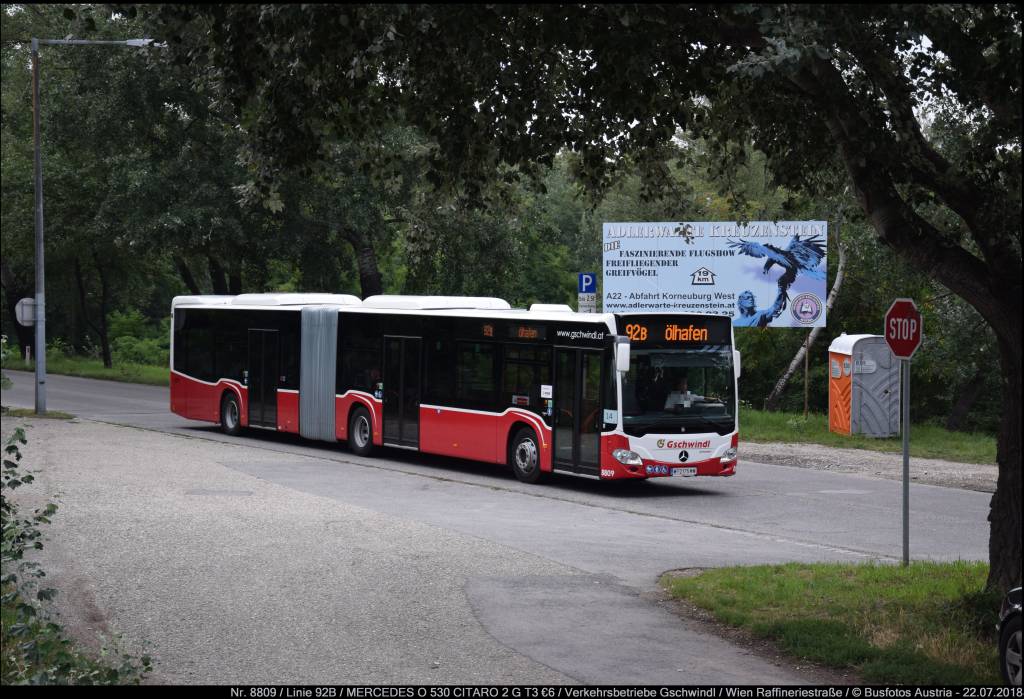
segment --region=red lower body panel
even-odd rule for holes
[[[507,459],[507,448],[516,424],[529,426],[539,438],[541,471],[550,471],[552,455],[551,444],[551,430],[537,414],[524,410],[510,409],[500,414],[456,409],[440,406],[420,406],[420,450],[424,452],[492,463],[505,463]]]
[[[278,389],[277,394],[277,429],[282,432],[295,433],[299,433],[299,393],[296,391]]]
[[[247,388],[236,381],[222,378],[215,383],[206,382],[172,371],[170,377],[170,391],[171,411],[185,418],[219,423],[221,418],[220,413],[222,397],[226,391],[233,391],[239,401],[241,426],[248,426]]]

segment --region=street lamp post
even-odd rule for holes
[[[66,39],[58,40],[31,38],[31,52],[33,91],[34,177],[35,205],[35,343],[36,353],[35,376],[35,413],[43,415],[46,411],[46,364],[44,236],[43,209],[39,88],[39,62],[38,49],[40,45],[115,45],[137,47],[157,46],[162,47],[167,45],[150,39],[106,40]]]

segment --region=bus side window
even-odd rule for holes
[[[189,313],[184,331],[187,336],[185,347],[185,368],[184,373],[194,378],[204,381],[217,381],[214,375],[214,342],[211,318],[211,311],[207,309],[196,309]]]
[[[495,401],[494,362],[495,344],[479,342],[459,342],[457,346],[456,397],[459,405],[487,409],[493,409]]]
[[[455,378],[455,366],[453,362],[453,344],[450,340],[442,339],[431,339],[425,342],[425,369],[424,394],[425,402],[440,405],[448,405],[453,403],[453,398]]]
[[[504,349],[504,367],[502,385],[502,402],[504,406],[521,407],[540,414],[544,414],[545,402],[541,396],[541,385],[551,385],[550,374],[550,365],[551,349],[524,345],[506,345]]]

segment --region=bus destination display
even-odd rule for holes
[[[633,345],[668,347],[672,346],[702,344],[728,344],[730,340],[728,319],[720,318],[689,318],[684,320],[653,317],[634,317],[626,316],[622,325],[623,331]]]

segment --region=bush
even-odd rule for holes
[[[136,337],[122,336],[113,340],[111,344],[112,358],[115,364],[138,364],[160,366],[167,366],[169,362],[169,350],[166,339],[154,338],[141,339]]]
[[[112,341],[122,337],[146,338],[154,335],[153,330],[145,317],[137,309],[131,309],[125,312],[117,311],[110,313],[108,320],[108,333]]]
[[[57,360],[75,356],[75,349],[69,342],[62,338],[56,337],[47,342],[47,360]]]
[[[2,370],[15,356],[15,352],[9,347],[6,335],[0,335],[0,389],[7,389],[11,387],[11,380],[4,374]]]

